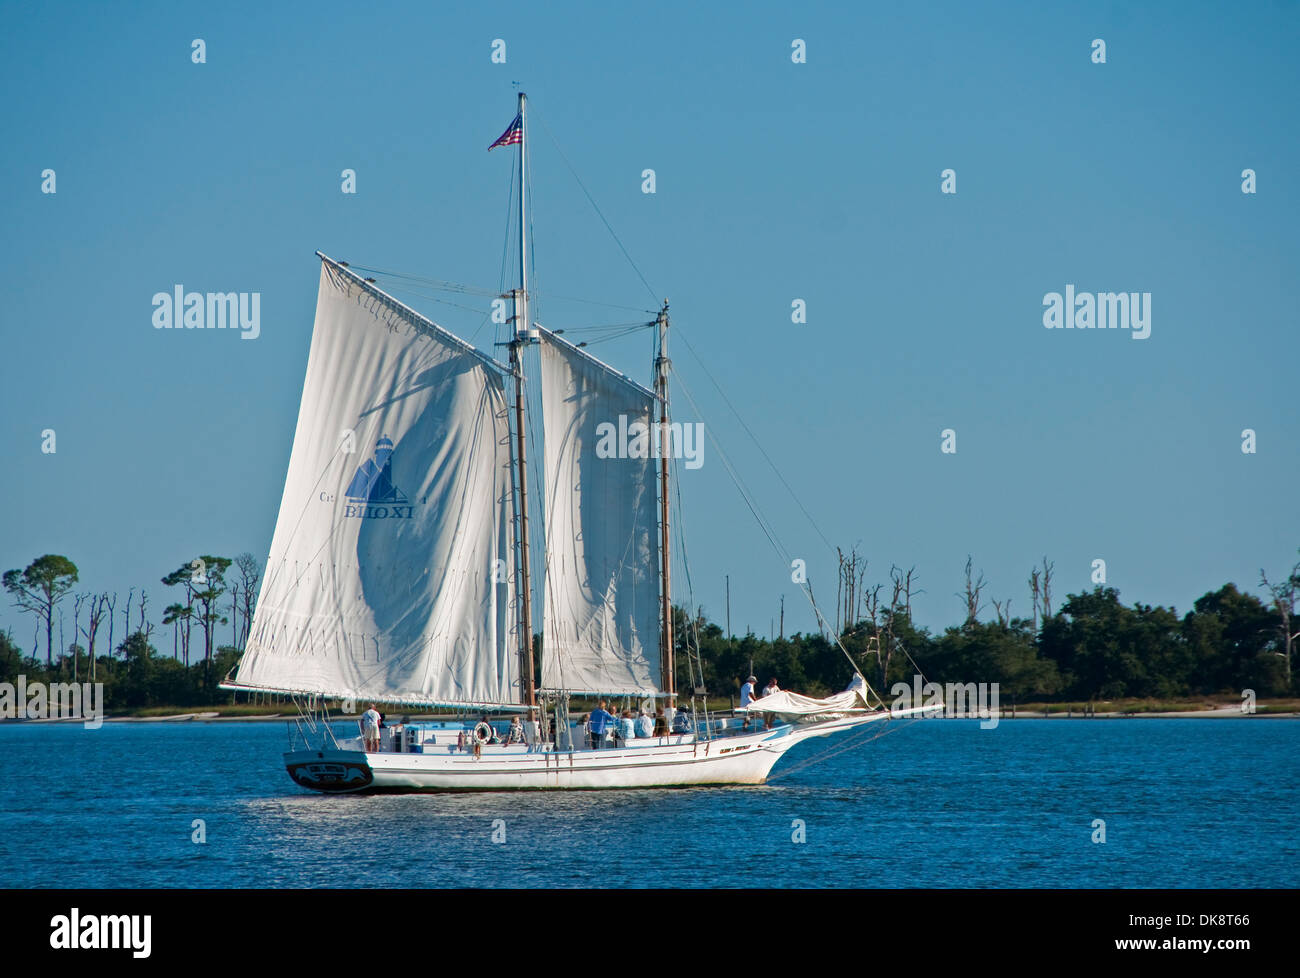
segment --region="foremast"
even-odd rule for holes
[[[529,552],[529,535],[523,350],[529,341],[526,195],[526,94],[518,93],[519,152],[519,236],[520,286],[513,292],[515,333],[509,345],[511,369],[515,378],[516,484],[518,489],[519,535],[519,615],[520,641],[521,702],[529,708],[529,719],[534,721],[536,701]]]

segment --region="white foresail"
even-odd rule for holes
[[[315,325],[287,480],[257,610],[235,683],[259,688],[414,703],[520,703],[507,408],[500,365],[327,260],[322,267]]]
[[[546,689],[593,692],[657,693],[660,667],[658,550],[654,461],[649,427],[652,422],[653,394],[543,329],[539,345],[544,447],[546,545],[542,683]]]

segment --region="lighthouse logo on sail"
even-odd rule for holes
[[[391,467],[395,443],[385,434],[377,441],[373,458],[365,461],[356,471],[345,492],[348,501],[344,509],[344,516],[368,519],[408,519],[413,517],[413,507],[405,495],[393,482]]]

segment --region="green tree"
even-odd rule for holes
[[[1136,689],[1145,681],[1145,670],[1141,659],[1133,645],[1134,624],[1132,611],[1121,604],[1116,589],[1099,586],[1090,592],[1069,596],[1059,613],[1043,624],[1040,647],[1056,662],[1063,675],[1065,693],[1068,697],[1113,699],[1137,694]]]
[[[56,606],[78,580],[78,571],[76,566],[65,556],[48,554],[38,558],[21,571],[16,569],[5,572],[2,585],[14,596],[16,606],[35,615],[39,621],[44,621],[46,627],[47,647],[47,666],[52,665],[53,618]]]
[[[23,672],[23,658],[20,649],[12,641],[7,632],[0,632],[0,682],[15,682],[19,674]]]
[[[125,676],[122,683],[125,705],[131,707],[153,706],[155,702],[152,686],[156,652],[143,631],[137,631],[122,642],[117,651],[121,653],[125,664]]]
[[[162,583],[169,586],[184,585],[187,599],[184,606],[168,606],[166,624],[187,616],[180,613],[180,608],[191,609],[194,618],[203,629],[204,641],[204,676],[206,685],[211,683],[211,662],[214,649],[216,626],[228,623],[228,619],[220,614],[219,600],[226,590],[224,575],[232,563],[230,558],[205,555],[195,559],[162,578]]]
[[[1285,681],[1279,676],[1280,666],[1273,653],[1277,640],[1276,618],[1259,599],[1230,583],[1199,598],[1183,621],[1183,632],[1189,647],[1191,660],[1187,669],[1191,686],[1200,693],[1238,692],[1243,688],[1255,688],[1259,693],[1285,691]]]

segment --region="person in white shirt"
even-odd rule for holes
[[[768,697],[780,691],[776,678],[772,677],[762,692],[762,697]],[[764,713],[764,729],[771,729],[775,720],[775,713]]]
[[[371,703],[368,710],[362,716],[363,749],[368,752],[372,751],[376,752],[380,751],[380,736],[379,729],[380,715],[376,709],[375,704]]]
[[[751,675],[746,682],[742,685],[740,693],[740,705],[741,709],[748,707],[755,698],[755,684],[757,681],[756,677]],[[747,712],[742,726],[742,730],[747,730],[750,722],[750,717]]]

